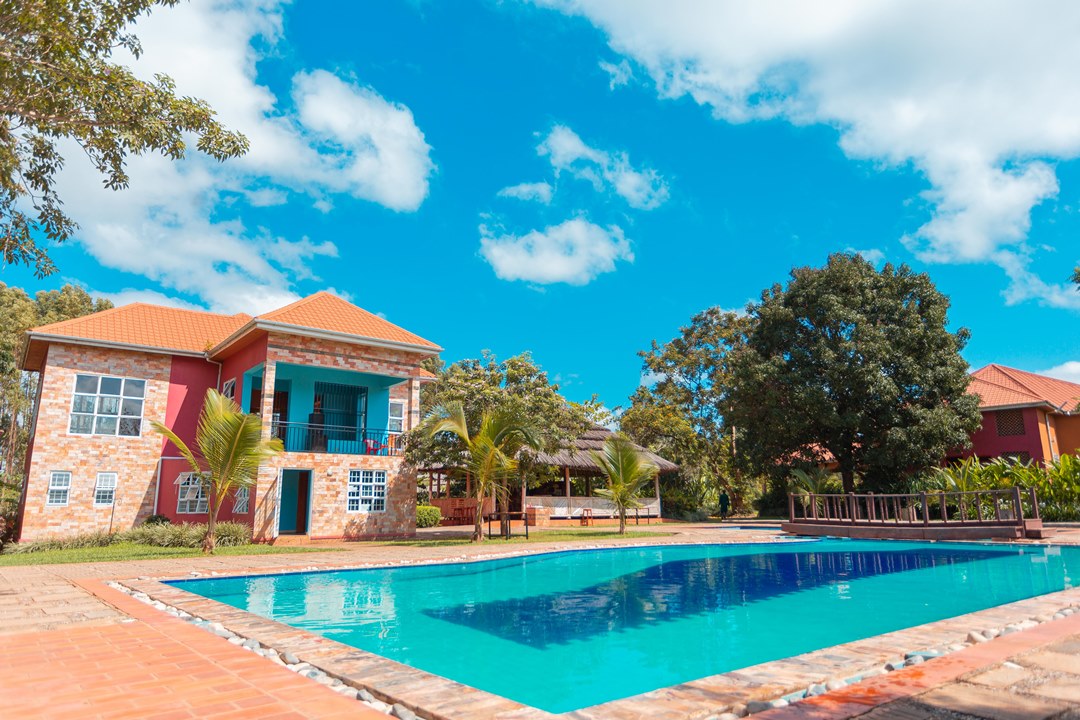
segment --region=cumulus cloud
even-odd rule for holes
[[[617,87],[629,84],[633,78],[633,71],[631,65],[626,59],[622,59],[619,63],[616,64],[603,61],[598,62],[600,68],[609,75],[609,87],[613,90]]]
[[[626,152],[608,152],[589,146],[571,129],[564,125],[555,125],[537,148],[539,154],[548,158],[556,173],[566,172],[574,177],[591,182],[598,191],[610,189],[620,196],[633,208],[645,210],[654,209],[665,202],[669,195],[667,184],[656,170],[649,168],[637,169],[632,166]]]
[[[784,0],[737,1],[691,0],[657,3],[646,0],[534,0],[567,13],[584,16],[607,34],[611,48],[646,70],[662,98],[688,97],[712,109],[717,118],[736,123],[777,118],[796,124],[823,123],[838,129],[842,149],[851,157],[916,168],[928,179],[932,218],[903,239],[909,249],[928,262],[992,262],[1004,267],[1013,283],[1012,297],[1038,299],[1050,305],[1076,307],[1054,284],[1043,283],[1016,290],[1018,278],[1032,278],[1027,240],[1033,208],[1059,192],[1052,161],[1080,156],[1080,91],[1074,77],[1080,54],[1076,36],[1080,6],[1066,0],[1045,0],[1035,3],[914,0],[840,0],[823,4]]]
[[[541,230],[534,230],[524,235],[500,234],[484,226],[480,226],[481,242],[481,253],[501,279],[525,281],[540,284],[564,283],[572,285],[585,285],[600,274],[613,271],[618,261],[632,262],[634,258],[629,242],[620,228],[616,226],[602,227],[581,218],[575,218]]]
[[[1041,374],[1076,383],[1080,383],[1080,361],[1069,361],[1039,372]]]
[[[548,204],[552,201],[553,191],[552,186],[546,182],[539,182],[535,183],[523,183],[507,187],[500,190],[497,194],[500,197],[505,197],[514,198],[525,201],[535,201],[544,204]]]
[[[848,247],[845,252],[858,254],[870,263],[876,265],[885,261],[885,253],[879,249],[874,248],[864,249],[856,249],[852,247]]]
[[[295,75],[290,97],[280,98],[258,80],[256,62],[280,40],[283,0],[195,0],[170,8],[159,8],[135,26],[146,52],[139,59],[119,57],[145,78],[162,71],[175,79],[179,93],[207,99],[227,126],[245,133],[252,144],[248,155],[220,164],[194,151],[183,161],[173,162],[151,155],[129,159],[130,188],[120,192],[106,191],[75,145],[64,148],[68,162],[58,181],[71,215],[82,225],[76,239],[101,265],[142,276],[164,288],[198,298],[215,310],[258,312],[295,300],[294,282],[315,277],[313,262],[338,255],[334,243],[281,238],[241,220],[239,202],[256,208],[283,204],[294,194],[308,195],[314,207],[328,212],[336,195],[367,200],[397,211],[415,210],[428,194],[428,179],[434,168],[429,148],[409,109],[352,78],[345,78],[317,69]],[[131,288],[113,294],[117,297],[165,297],[156,292]]]

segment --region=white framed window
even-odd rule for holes
[[[405,403],[397,401],[391,401],[389,404],[389,413],[388,430],[392,433],[401,433],[404,429],[404,423]]]
[[[221,394],[225,397],[231,400],[235,400],[236,379],[232,378],[224,382],[222,386]]]
[[[177,514],[206,514],[208,510],[207,500],[201,478],[194,473],[188,472],[180,474],[176,482],[178,491]]]
[[[140,379],[78,374],[76,378],[69,427],[69,433],[85,435],[124,436],[140,437],[146,381]]]
[[[115,493],[117,482],[117,473],[113,472],[102,472],[97,474],[95,487],[94,502],[94,506],[112,506],[115,499]]]
[[[55,471],[50,474],[48,491],[46,504],[52,506],[65,506],[68,504],[71,480],[71,472]]]
[[[347,495],[347,512],[383,512],[386,508],[386,500],[387,478],[386,471],[376,470],[362,470],[354,469],[349,472]]]
[[[235,492],[233,510],[233,514],[246,514],[249,510],[250,492],[249,488],[245,487],[239,489]]]

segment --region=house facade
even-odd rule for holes
[[[972,373],[969,392],[979,396],[982,427],[971,436],[972,447],[960,456],[975,456],[985,460],[1000,457],[1010,457],[1026,462],[1044,463],[1054,461],[1062,455],[1080,453],[1080,384],[1048,377],[995,364],[991,364]]]
[[[30,541],[85,532],[126,530],[159,513],[176,522],[205,522],[206,499],[179,452],[149,425],[156,419],[191,444],[206,392],[213,387],[262,418],[264,436],[281,438],[285,451],[264,464],[253,487],[224,503],[219,519],[249,523],[260,542],[292,534],[312,539],[402,537],[415,533],[415,475],[403,465],[400,436],[418,424],[420,384],[433,378],[419,364],[441,350],[437,345],[328,293],[319,293],[260,316],[214,314],[138,303],[34,329],[27,333],[21,367],[38,374],[39,389],[20,511],[20,541]]]

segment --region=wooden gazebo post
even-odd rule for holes
[[[570,469],[568,465],[563,465],[564,477],[565,495],[567,503],[567,514],[568,520],[572,518],[571,496],[570,473]]]

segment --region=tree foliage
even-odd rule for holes
[[[653,385],[639,387],[631,399],[631,405],[620,417],[620,426],[633,440],[680,465],[683,471],[678,478],[664,480],[665,498],[676,501],[675,494],[689,495],[687,504],[699,503],[692,509],[714,503],[721,489],[728,493],[736,507],[742,507],[753,490],[747,477],[736,470],[733,460],[734,442],[733,428],[725,420],[723,411],[731,383],[730,361],[734,350],[741,344],[750,327],[750,321],[744,316],[715,307],[696,314],[674,339],[662,345],[653,340],[650,350],[639,353],[643,360],[643,372],[656,379]]]
[[[127,156],[158,152],[173,160],[184,157],[186,149],[185,133],[195,134],[199,150],[221,161],[245,153],[249,145],[245,137],[220,125],[208,103],[194,98],[177,96],[173,80],[162,74],[147,82],[113,59],[118,49],[136,58],[142,53],[139,41],[128,29],[133,22],[156,6],[175,6],[177,0],[0,0],[0,252],[5,263],[33,265],[39,277],[56,271],[39,237],[58,243],[70,237],[77,224],[65,214],[54,183],[65,162],[59,147],[63,141],[73,141],[103,176],[104,187],[116,190],[129,185],[125,165]]]
[[[596,490],[596,494],[611,501],[616,509],[619,519],[619,534],[625,534],[627,510],[642,507],[638,499],[647,483],[651,482],[658,472],[658,468],[624,436],[612,435],[605,441],[601,452],[592,452],[593,457],[603,473],[607,487]]]
[[[207,502],[208,514],[207,530],[203,545],[203,552],[213,554],[216,544],[217,517],[224,502],[239,489],[253,487],[262,462],[283,451],[282,441],[277,438],[262,438],[262,422],[259,415],[244,413],[235,402],[211,388],[207,391],[196,430],[195,449],[191,448],[173,431],[159,421],[151,421],[152,427],[174,444],[201,482]]]
[[[967,394],[967,364],[958,354],[968,340],[967,329],[947,330],[949,299],[937,290],[927,275],[914,273],[906,266],[885,265],[880,272],[857,254],[834,254],[823,268],[795,268],[787,286],[773,285],[751,309],[754,326],[732,361],[733,386],[728,402],[728,421],[741,428],[740,449],[761,469],[820,463],[830,454],[838,464],[846,493],[853,491],[856,473],[870,490],[902,487],[916,474],[940,463],[948,451],[967,446],[970,434],[980,426],[977,397]]]
[[[438,359],[426,361],[425,367],[436,374],[436,380],[425,385],[421,392],[421,413],[426,416],[436,408],[458,403],[462,406],[468,428],[479,428],[484,414],[498,414],[527,422],[535,431],[541,448],[551,452],[567,444],[581,434],[587,427],[586,413],[582,406],[569,403],[559,394],[559,386],[549,381],[547,375],[533,360],[528,352],[500,361],[492,353],[484,352],[481,358],[461,360],[445,367]],[[406,441],[406,461],[414,467],[455,466],[460,460],[461,446],[447,433],[434,435],[424,432],[412,432]]]
[[[472,540],[477,543],[483,540],[483,510],[485,497],[494,497],[504,504],[510,482],[517,478],[519,451],[526,448],[537,449],[540,445],[540,438],[534,426],[523,416],[512,410],[498,409],[483,411],[478,422],[470,425],[461,402],[452,402],[446,405],[434,408],[421,426],[421,431],[426,435],[448,439],[460,447],[457,471],[471,474],[473,494],[477,501]]]

